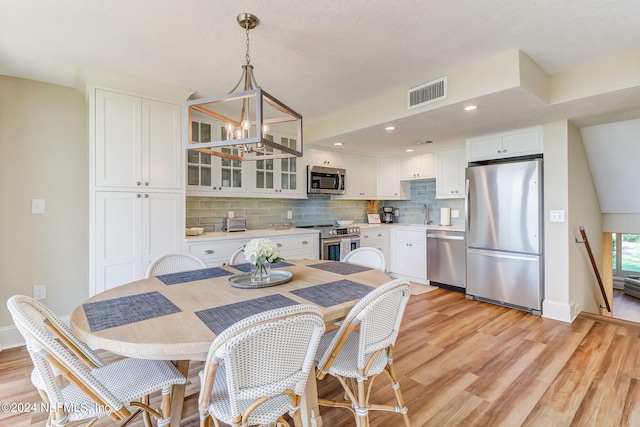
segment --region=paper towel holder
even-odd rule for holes
[[[451,224],[451,209],[447,207],[443,207],[445,208],[441,208],[440,221],[440,225],[443,226],[450,226]]]

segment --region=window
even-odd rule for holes
[[[640,234],[616,233],[612,233],[612,256],[613,276],[626,277],[630,275],[637,275],[640,271]]]

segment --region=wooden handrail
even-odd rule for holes
[[[582,239],[582,243],[584,243],[592,265],[592,267],[596,276],[600,289],[602,295],[606,306],[607,311],[611,313],[610,303],[609,303],[599,271],[596,263],[588,240],[585,231],[584,226],[580,226],[579,228]]]

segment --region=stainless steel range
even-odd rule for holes
[[[298,228],[310,228],[320,230],[320,259],[326,260],[341,261],[348,252],[360,247],[360,228],[356,226],[334,226],[330,224],[316,224],[318,225],[298,226]]]

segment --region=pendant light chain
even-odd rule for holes
[[[246,36],[246,65],[250,65],[250,48],[249,29],[249,20],[246,20],[245,24]]]

